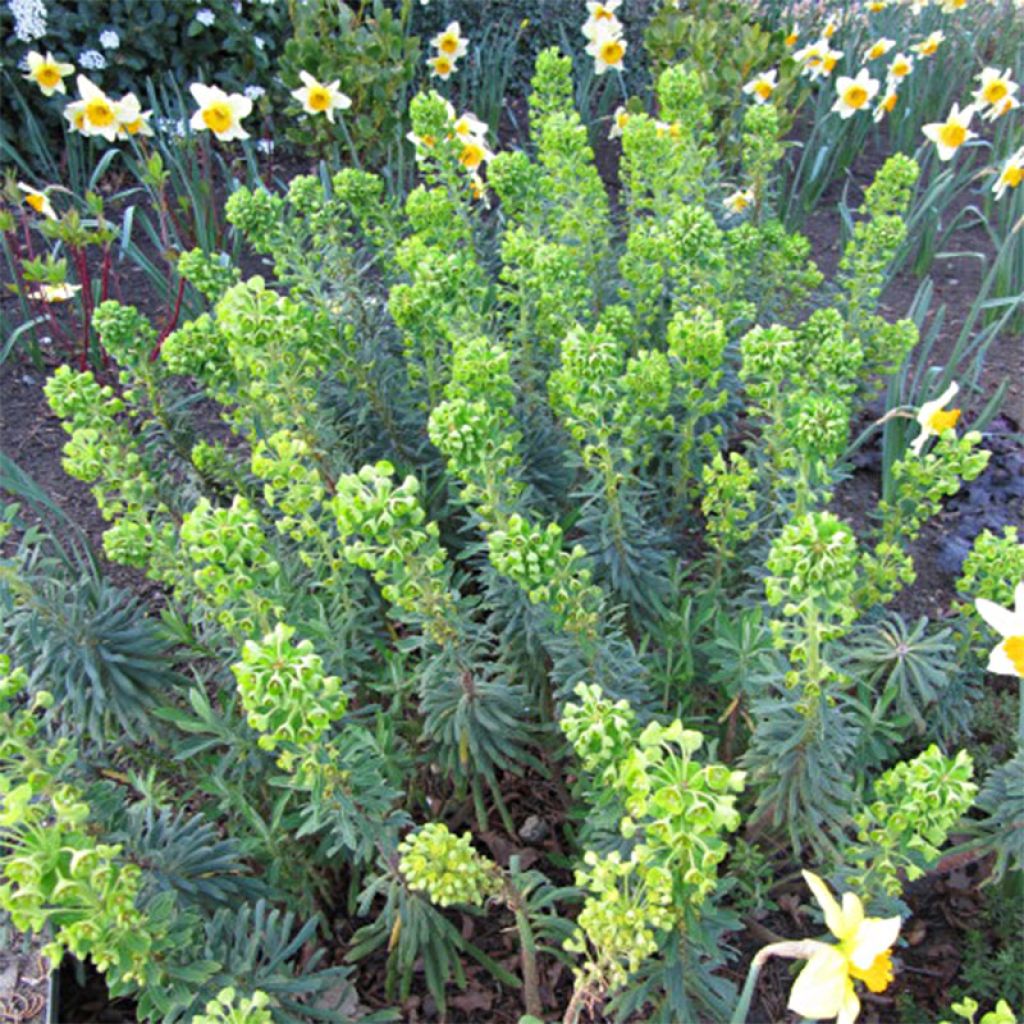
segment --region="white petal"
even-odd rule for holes
[[[304,85],[311,88],[319,83],[317,81],[310,73],[304,70],[300,70],[299,76]]]
[[[77,84],[79,92],[82,98],[87,101],[94,98],[101,97],[104,95],[102,91],[84,75],[79,74],[77,77]]]
[[[837,1016],[844,1003],[849,982],[846,960],[836,947],[822,944],[810,958],[793,985],[787,1006],[792,1011],[806,1018],[817,1019],[829,1019]]]
[[[987,671],[991,673],[1001,675],[1020,676],[1020,673],[1006,651],[1004,643],[1000,643],[991,652],[987,666]]]
[[[1021,624],[1020,618],[1012,611],[985,598],[978,598],[975,603],[976,608],[978,612],[989,626],[1004,637],[1015,635]]]
[[[855,1024],[860,1010],[860,1001],[851,982],[847,986],[843,1002],[836,1020],[836,1024]]]
[[[199,82],[190,84],[189,89],[195,101],[202,107],[207,105],[212,99],[211,93],[213,89]]]

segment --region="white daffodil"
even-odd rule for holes
[[[1003,116],[1012,110],[1020,107],[1020,102],[1014,95],[1007,95],[1001,100],[991,105],[987,111],[981,115],[984,121],[993,121]]]
[[[249,133],[242,128],[241,121],[251,113],[253,102],[242,94],[228,94],[216,86],[207,86],[201,83],[194,83],[188,87],[199,108],[190,118],[190,126],[194,131],[209,130],[221,141],[241,140],[249,137]]]
[[[466,111],[456,118],[452,113],[452,132],[461,140],[480,139],[487,135],[488,129],[487,123],[482,122],[472,111]]]
[[[303,85],[290,93],[302,106],[304,111],[309,114],[324,114],[330,123],[334,124],[334,111],[348,109],[352,103],[351,99],[340,91],[340,80],[336,79],[326,84],[320,82],[304,70],[300,70],[299,75]]]
[[[431,39],[431,44],[437,49],[439,54],[444,56],[453,62],[466,54],[469,42],[460,35],[460,27],[458,22],[451,22],[445,30]]]
[[[1024,177],[1024,147],[1022,147],[1009,157],[1006,163],[1000,171],[992,190],[996,200],[1001,199],[1007,188],[1014,189],[1019,187]]]
[[[152,116],[153,111],[142,111],[140,102],[133,92],[128,92],[115,104],[115,111],[118,121],[118,138],[125,138],[136,135],[153,136],[154,132],[148,121]]]
[[[612,139],[621,137],[630,118],[630,115],[625,106],[621,105],[614,111],[612,118],[612,125],[609,132],[608,138]]]
[[[443,53],[441,53],[436,56],[428,58],[426,62],[431,69],[431,75],[438,77],[445,82],[456,69],[456,62]]]
[[[910,446],[910,450],[914,456],[919,456],[928,438],[942,434],[945,430],[954,428],[962,412],[958,409],[945,410],[945,406],[952,400],[959,390],[957,383],[954,380],[938,398],[922,404],[916,417],[921,430]]]
[[[743,94],[752,95],[757,104],[763,104],[770,99],[778,84],[777,79],[777,69],[773,69],[759,74],[743,86],[742,90]]]
[[[939,159],[944,162],[951,159],[960,146],[978,134],[968,128],[975,111],[974,105],[969,105],[961,111],[958,104],[955,104],[944,122],[928,124],[922,127],[923,134],[937,145]]]
[[[931,33],[921,42],[910,47],[920,56],[925,57],[934,55],[937,51],[939,47],[945,40],[944,33],[940,30],[936,30]]]
[[[586,47],[586,52],[595,59],[595,75],[602,75],[609,69],[621,71],[627,45],[626,41],[616,35],[602,34],[593,39]]]
[[[76,295],[81,289],[81,285],[73,285],[67,282],[59,284],[52,284],[40,283],[28,292],[28,298],[48,304],[68,301]]]
[[[886,55],[895,45],[895,40],[883,37],[872,44],[866,51],[864,57],[865,61],[872,61],[880,58]]]
[[[493,153],[489,150],[481,139],[477,137],[472,137],[464,141],[459,156],[459,163],[467,169],[475,172],[484,163],[493,158]]]
[[[837,98],[831,110],[837,111],[842,119],[847,119],[866,107],[878,92],[879,88],[879,82],[871,77],[868,70],[864,68],[859,71],[856,77],[841,76],[836,80]]]
[[[737,190],[724,199],[723,204],[731,215],[738,215],[745,211],[754,201],[754,194],[753,189],[748,188],[743,190]]]
[[[62,79],[71,75],[75,70],[73,64],[58,62],[49,51],[45,56],[35,51],[30,51],[27,56],[28,73],[22,77],[35,82],[45,96],[51,96],[55,91],[66,95],[66,87]]]
[[[984,598],[978,598],[975,603],[977,611],[989,626],[1004,639],[992,650],[987,666],[988,671],[1000,675],[1009,675],[1024,678],[1024,580],[1017,584],[1014,594],[1014,609],[1011,610]]]
[[[887,78],[889,82],[896,82],[901,81],[909,75],[913,69],[913,58],[902,53],[898,53],[891,61],[887,70]]]
[[[581,28],[581,32],[591,42],[599,37],[609,37],[620,38],[623,32],[623,25],[616,16],[612,16],[598,18],[591,15]]]
[[[81,133],[90,136],[100,136],[111,142],[115,141],[119,128],[115,102],[85,76],[80,74],[77,77],[77,84],[81,100]]]
[[[861,899],[852,892],[844,893],[840,906],[822,879],[810,872],[802,871],[804,878],[824,912],[826,927],[839,940],[838,945],[812,942],[813,952],[793,985],[787,1006],[790,1010],[803,1017],[815,1020],[836,1018],[838,1024],[853,1024],[859,1015],[860,1001],[854,986],[854,980],[861,980],[871,992],[883,992],[893,977],[891,949],[898,937],[901,921],[899,916],[884,919],[866,917]]]
[[[48,197],[44,193],[22,182],[18,182],[18,188],[25,193],[25,203],[37,213],[50,219],[58,219]]]
[[[873,122],[880,123],[887,114],[891,113],[896,104],[898,97],[895,87],[891,82],[885,94],[876,104],[873,113]]]
[[[1019,88],[1018,83],[1012,81],[1012,71],[1008,68],[1001,73],[996,68],[986,67],[977,77],[980,84],[978,89],[974,93],[974,104],[979,110],[989,106],[995,106],[1000,104],[1008,97],[1013,97]]]

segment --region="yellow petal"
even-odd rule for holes
[[[813,1019],[830,1019],[837,1016],[847,1000],[848,988],[853,988],[848,976],[846,959],[836,947],[821,944],[808,961],[793,985],[788,1003],[788,1008],[803,1017]]]
[[[863,920],[856,932],[849,950],[850,961],[862,971],[868,970],[879,955],[892,947],[898,938],[901,921],[899,915],[887,919],[869,918]]]
[[[841,941],[856,934],[864,921],[864,912],[863,905],[859,897],[851,892],[843,893],[842,902],[842,934],[834,932]]]
[[[838,938],[843,938],[843,929],[844,919],[842,910],[823,880],[812,872],[804,870],[802,874],[806,882],[823,911],[826,925],[831,933]]]

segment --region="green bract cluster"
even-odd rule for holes
[[[483,857],[472,847],[472,837],[468,832],[456,837],[443,823],[429,823],[403,840],[399,846],[400,870],[410,889],[424,891],[431,902],[443,907],[459,903],[480,906],[500,888],[500,874],[494,864]]]

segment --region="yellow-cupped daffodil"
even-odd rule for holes
[[[209,130],[221,141],[241,140],[249,138],[249,133],[242,128],[241,121],[252,112],[252,100],[241,94],[228,94],[216,86],[207,86],[201,83],[192,83],[189,89],[198,107],[190,119],[190,126],[193,131]]]
[[[871,992],[883,992],[893,978],[891,950],[899,936],[901,917],[881,918],[866,917],[861,899],[853,892],[844,893],[840,905],[823,880],[809,871],[803,871],[803,876],[823,911],[827,928],[839,944],[813,942],[809,944],[813,951],[793,986],[788,1003],[788,1009],[806,1018],[818,1020],[835,1018],[838,1024],[853,1024],[859,1015],[860,1003],[854,983],[860,980]]]
[[[992,189],[996,200],[1001,199],[1006,190],[1018,188],[1024,178],[1024,146],[1012,154],[998,174]]]
[[[19,181],[17,185],[20,190],[25,193],[25,203],[37,213],[50,219],[58,219],[49,199],[45,193]]]
[[[945,408],[958,392],[958,385],[954,380],[938,398],[922,404],[916,416],[921,431],[909,447],[914,456],[919,456],[928,438],[942,434],[945,430],[954,428],[960,417],[961,413],[959,409],[949,409]]]
[[[66,93],[66,87],[63,80],[74,72],[74,64],[58,62],[49,51],[44,55],[31,50],[27,55],[28,73],[22,77],[35,82],[45,96],[50,96],[55,92]]]
[[[327,83],[320,82],[305,70],[300,70],[299,77],[303,84],[300,88],[291,91],[291,95],[302,105],[304,112],[313,115],[323,113],[330,123],[334,124],[334,111],[348,109],[352,104],[352,100],[340,90],[340,80],[336,79]]]
[[[1002,636],[1002,641],[992,650],[987,666],[988,671],[995,674],[1016,676],[1024,679],[1024,580],[1017,584],[1014,594],[1014,608],[1011,610],[984,598],[978,598],[975,603],[977,611],[989,626]]]

